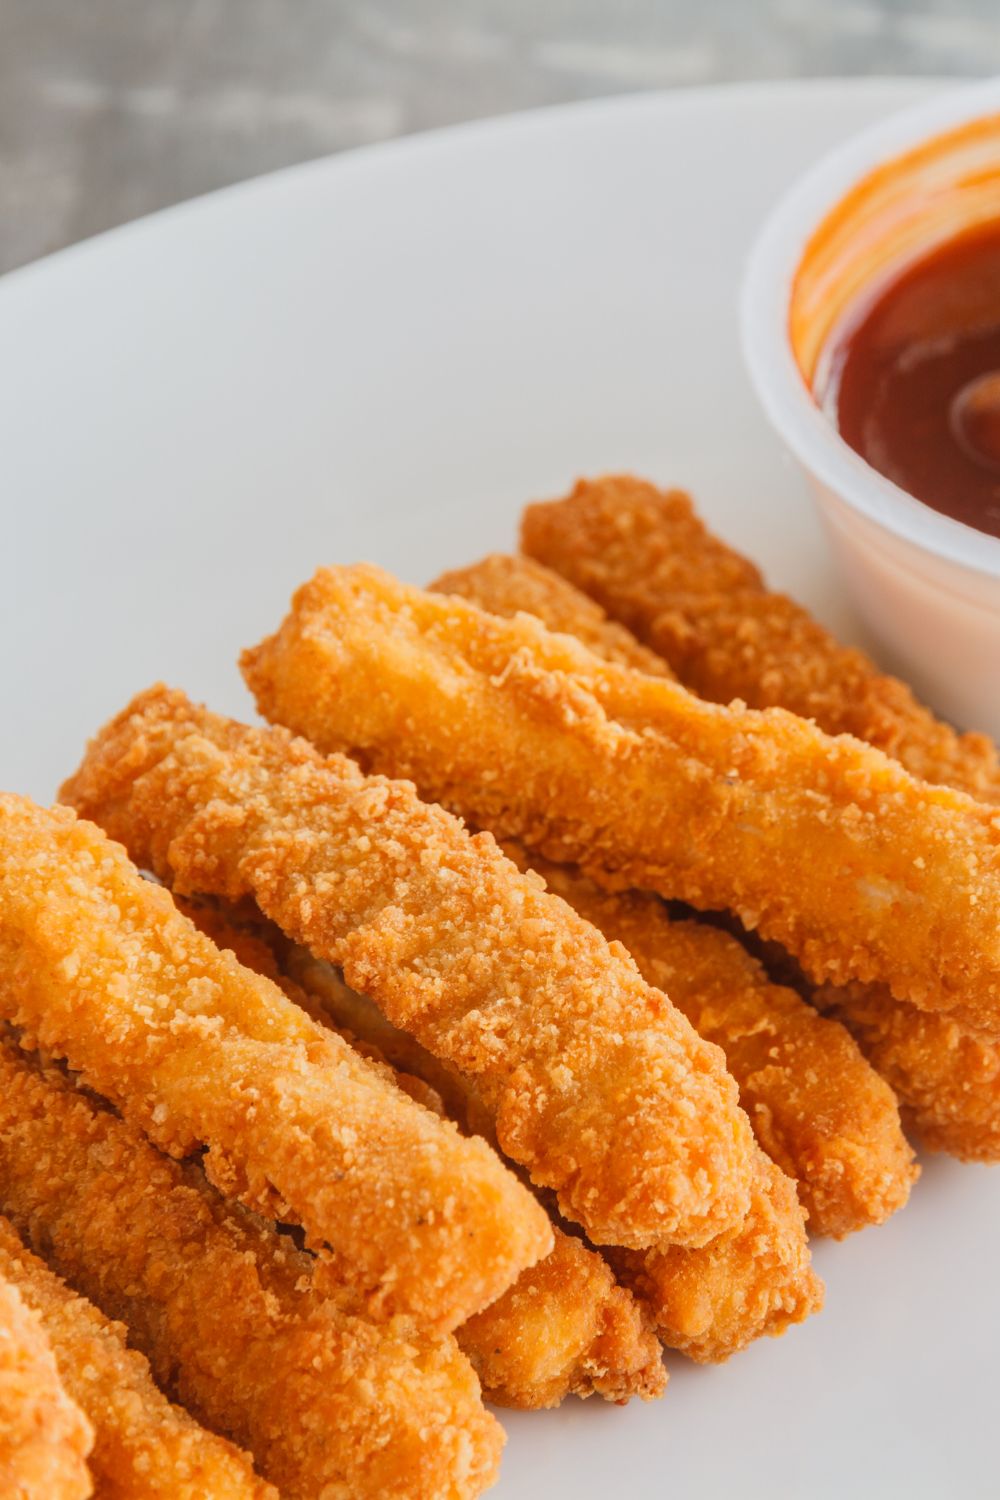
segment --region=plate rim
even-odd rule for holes
[[[592,115],[638,113],[653,109],[683,110],[708,106],[729,100],[766,100],[781,95],[783,102],[797,94],[877,93],[886,89],[905,95],[908,91],[959,86],[965,80],[955,75],[873,74],[860,76],[829,75],[769,80],[753,79],[615,93],[542,104],[431,127],[311,157],[215,187],[86,236],[0,274],[0,312],[26,286],[30,289],[37,277],[63,272],[100,254],[108,243],[124,248],[130,240],[140,240],[165,224],[174,224],[252,196],[316,174],[361,171],[370,163],[435,153],[442,147],[543,129],[552,119],[577,121]]]

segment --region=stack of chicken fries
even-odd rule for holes
[[[495,1481],[504,1433],[485,1403],[536,1409],[595,1393],[615,1403],[664,1394],[662,1347],[713,1363],[809,1317],[823,1302],[807,1236],[845,1237],[901,1209],[918,1175],[910,1139],[973,1161],[1000,1157],[1000,762],[990,741],[946,726],[860,652],[845,647],[704,527],[687,495],[611,476],[524,512],[520,555],[492,556],[419,590],[367,565],[323,568],[298,591],[278,631],[242,655],[241,669],[267,727],[228,720],[161,685],[141,693],[93,739],[52,809],[0,795],[0,1494],[40,1500],[90,1496],[465,1500]]]

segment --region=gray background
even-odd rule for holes
[[[231,182],[314,156],[454,121],[590,96],[729,80],[841,74],[981,74],[1000,70],[999,0],[0,0],[0,269],[7,269],[138,215]]]

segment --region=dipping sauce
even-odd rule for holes
[[[1000,537],[1000,223],[990,223],[942,245],[893,280],[835,347],[825,401],[844,439],[877,470],[920,501],[987,534]]]

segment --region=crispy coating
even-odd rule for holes
[[[62,808],[47,812],[17,797],[0,797],[0,1012],[79,1072],[162,1148],[179,1157],[206,1145],[205,1170],[215,1185],[268,1215],[302,1222],[313,1243],[331,1246],[339,1275],[350,1277],[378,1316],[407,1311],[433,1326],[452,1327],[485,1306],[552,1245],[548,1223],[534,1199],[488,1149],[408,1098],[337,1036],[310,1019],[275,986],[223,953],[177,911],[168,892],[145,880],[103,833]]]
[[[407,1318],[379,1324],[359,1315],[357,1299],[343,1286],[336,1296],[318,1294],[311,1282],[315,1261],[271,1225],[217,1195],[197,1169],[164,1157],[133,1129],[80,1093],[52,1069],[38,1070],[8,1045],[0,1045],[0,1197],[15,1220],[44,1245],[52,1265],[108,1312],[127,1321],[133,1342],[148,1355],[159,1381],[204,1420],[252,1449],[261,1469],[288,1500],[312,1500],[327,1493],[348,1500],[462,1500],[479,1494],[496,1476],[503,1436],[497,1421],[482,1408],[476,1376],[450,1336],[419,1331]]]
[[[4,1273],[4,1251],[10,1231],[0,1218],[0,1494],[18,1500],[86,1500],[94,1491],[86,1459],[95,1439],[92,1426],[64,1388],[48,1336],[37,1314],[26,1305],[15,1284]]]
[[[930,1014],[895,999],[882,987],[853,984],[845,987],[821,986],[813,992],[813,1000],[825,1013],[840,1020],[855,1036],[862,1050],[898,1095],[905,1118],[929,1149],[947,1152],[963,1160],[1000,1162],[1000,1044],[995,1037],[963,1025],[950,1016]]]
[[[603,1257],[554,1224],[555,1245],[551,1254],[523,1273],[501,1298],[456,1330],[456,1339],[475,1367],[489,1399],[503,1406],[531,1409],[556,1406],[569,1394],[585,1397],[595,1393],[621,1404],[634,1395],[648,1400],[661,1395],[667,1382],[658,1344],[644,1308],[618,1283]],[[385,1057],[402,1062],[415,1074],[434,1081],[453,1119],[493,1140],[495,1130],[487,1108],[463,1078],[444,1066],[407,1034],[392,1026],[370,999],[349,989],[335,969],[293,945],[282,957],[283,966],[325,1007],[335,1022],[349,1026],[353,1033],[376,1044]]]
[[[704,697],[724,704],[738,697],[753,708],[783,707],[813,721],[829,734],[851,733],[899,760],[918,779],[953,786],[985,802],[1000,803],[1000,759],[992,742],[983,734],[959,734],[919,703],[905,683],[883,674],[863,652],[843,646],[798,603],[767,588],[757,568],[710,533],[696,513],[690,497],[681,491],[663,491],[628,475],[579,482],[566,499],[529,506],[523,516],[521,539],[525,552],[576,585],[670,664],[681,680]]]
[[[422,794],[558,862],[579,862],[604,883],[641,887],[709,909],[730,908],[750,927],[790,948],[814,982],[878,981],[925,1010],[951,1010],[985,1029],[1000,1027],[1000,812],[950,789],[918,782],[887,756],[847,736],[833,738],[783,710],[752,711],[706,703],[676,684],[601,661],[569,637],[548,632],[528,615],[501,620],[456,597],[423,593],[367,566],[322,570],[298,592],[278,634],[244,657],[244,672],[264,715],[307,735],[321,750],[348,749],[369,769],[414,779]]]
[[[583,1224],[595,1241],[647,1245],[663,1239],[700,1244],[743,1218],[748,1200],[752,1137],[719,1050],[703,1042],[663,995],[644,984],[630,959],[508,861],[488,834],[473,837],[445,810],[420,802],[410,784],[365,777],[346,757],[324,757],[283,731],[249,729],[195,708],[181,695],[156,688],[125,710],[95,741],[66,794],[127,842],[137,860],[169,875],[175,885],[237,899],[248,894],[292,938],[343,969],[346,979],[439,1058],[470,1076],[495,1118],[500,1145],[539,1185],[556,1189],[563,1213]]]
[[[304,982],[300,983],[279,968],[277,948],[290,946],[276,927],[266,921],[255,907],[250,910],[214,900],[198,899],[172,893],[177,908],[219,947],[233,953],[240,963],[278,984],[286,995],[316,1020],[338,1032],[352,1047],[384,1073],[405,1093],[440,1116],[447,1115],[440,1093],[415,1073],[393,1065],[376,1042],[363,1038],[346,1023],[338,1024],[330,1006],[324,1004],[322,995]]]
[[[911,1150],[902,1132],[895,1097],[883,1079],[866,1063],[845,1028],[823,1021],[794,990],[771,983],[763,969],[733,937],[692,921],[673,921],[662,902],[643,893],[604,893],[576,869],[529,857],[517,846],[503,846],[522,870],[530,863],[549,886],[610,938],[623,942],[648,982],[668,993],[702,1036],[722,1047],[760,1145],[798,1184],[799,1198],[808,1211],[810,1232],[839,1237],[885,1218],[905,1202],[916,1173]],[[531,560],[494,555],[431,586],[441,593],[457,593],[494,614],[535,613],[548,628],[576,635],[599,656],[644,669],[640,659],[607,645],[599,630],[577,631],[568,601],[586,597]],[[548,610],[548,580],[555,578],[568,593],[567,602],[557,589],[550,591],[556,606]],[[626,642],[635,639],[619,627]]]
[[[93,1428],[94,1444],[87,1460],[100,1500],[234,1500],[278,1500],[277,1492],[253,1471],[250,1458],[226,1440],[203,1429],[187,1411],[170,1403],[155,1385],[146,1358],[126,1345],[127,1330],[119,1323],[110,1321],[90,1302],[73,1292],[35,1255],[29,1252],[8,1222],[0,1218],[0,1274],[16,1284],[24,1301],[40,1318],[53,1349],[62,1382]],[[39,1490],[39,1500],[54,1500],[55,1491]],[[0,1108],[8,1109],[7,1094],[0,1090]],[[40,1176],[44,1171],[44,1161],[30,1164]],[[73,1494],[90,1494],[90,1489],[72,1490]]]
[[[281,986],[284,979],[274,949],[269,925],[259,913],[248,905],[240,906],[171,892],[175,907],[218,948],[232,953],[241,965]]]
[[[371,1000],[348,987],[337,969],[286,939],[276,928],[282,971],[314,1013],[325,1016],[326,1022],[351,1038],[354,1045],[371,1049],[401,1078],[413,1078],[436,1097],[443,1112],[465,1132],[482,1136],[496,1146],[493,1123],[490,1114],[467,1078],[429,1052],[414,1037],[394,1026]]]
[[[747,1218],[739,1229],[694,1250],[604,1251],[636,1295],[645,1318],[651,1319],[662,1342],[699,1358],[723,1359],[761,1335],[777,1335],[822,1307],[823,1287],[811,1266],[803,1213],[791,1183],[756,1150],[752,1167],[754,1184]],[[565,1247],[557,1224],[555,1255],[527,1271],[504,1297],[456,1333],[479,1372],[490,1395],[508,1405],[543,1405],[568,1387],[583,1395],[582,1379],[611,1399],[622,1399],[627,1392],[623,1376],[631,1371],[630,1392],[644,1395],[656,1373],[639,1340],[634,1314],[626,1320],[622,1304],[613,1299],[604,1272]],[[300,949],[291,948],[281,961],[325,998],[335,1017],[347,1018],[362,1035],[376,1035],[388,1057],[400,1052],[415,1071],[421,1073],[427,1053],[383,1018],[369,999],[350,990],[335,972]],[[492,1126],[481,1100],[474,1096],[452,1102],[458,1119],[475,1119],[477,1128],[492,1136]],[[598,1311],[601,1325],[614,1331],[613,1342],[604,1337],[588,1348],[583,1341]],[[602,1303],[587,1315],[588,1286],[606,1289]],[[525,1333],[522,1291],[531,1293],[532,1327]],[[609,1359],[600,1387],[594,1382],[600,1365]]]
[[[492,553],[474,565],[443,574],[428,587],[435,593],[460,595],[493,614],[509,618],[523,612],[536,616],[548,629],[572,635],[601,658],[656,676],[672,678],[674,674],[663,656],[642,645],[631,632],[609,618],[595,601],[550,569],[528,557]]]
[[[918,1173],[912,1151],[903,1133],[894,1091],[867,1062],[845,1027],[820,1017],[794,990],[772,983],[764,969],[731,935],[693,920],[673,920],[660,900],[641,892],[605,893],[571,867],[555,866],[507,846],[506,850],[522,868],[529,862],[549,886],[611,940],[617,939],[630,951],[646,981],[666,991],[702,1035],[722,1048],[761,1147],[798,1185],[799,1198],[808,1211],[810,1232],[839,1238],[868,1225],[881,1223],[905,1203]]]
[[[606,1259],[555,1225],[555,1245],[551,1254],[523,1274],[502,1298],[457,1330],[457,1340],[477,1371],[487,1397],[506,1406],[527,1409],[554,1407],[570,1394],[585,1398],[595,1393],[612,1402],[623,1403],[636,1395],[647,1401],[663,1394],[667,1379],[657,1339],[639,1302],[617,1281]]]
[[[609,1256],[618,1275],[648,1303],[663,1342],[699,1362],[722,1362],[760,1336],[778,1336],[822,1307],[824,1287],[811,1267],[803,1214],[793,1182],[763,1152],[758,1150],[750,1210],[743,1224],[696,1252],[679,1247],[644,1252],[610,1251]]]

